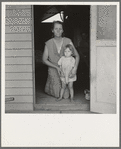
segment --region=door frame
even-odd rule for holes
[[[35,83],[35,52],[34,39],[34,5],[32,5],[31,13],[32,15],[32,27],[31,25],[32,33],[32,58],[33,56],[32,61],[32,72],[33,86],[33,111],[35,111],[36,97]]]
[[[32,61],[32,71],[33,85],[33,109],[35,112],[36,108],[38,111],[39,107],[39,104],[36,104],[36,97],[35,82],[35,53],[34,38],[34,5],[32,5],[32,22],[33,20],[32,25],[32,50],[33,48],[32,53],[32,58],[33,56]],[[91,48],[91,44],[92,40],[91,37],[92,39],[91,35],[92,31],[91,30],[91,25],[90,26],[89,28],[90,32],[90,40],[89,38],[90,42],[90,50]],[[90,25],[91,23],[92,13],[91,14],[92,6],[93,5],[89,5],[90,7],[90,17],[91,15],[90,20]],[[90,81],[89,79],[90,83],[90,88],[91,86],[91,73],[89,75],[90,77]],[[91,64],[90,62],[90,66],[89,70],[90,68],[89,72],[92,72],[90,71],[91,69]],[[91,55],[91,51],[89,55],[90,57]],[[91,96],[90,97],[90,102],[91,100]],[[91,92],[89,93],[91,94]],[[91,59],[90,60],[91,62]],[[91,91],[91,88],[90,89]]]

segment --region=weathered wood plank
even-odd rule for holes
[[[90,108],[89,104],[80,104],[72,103],[74,104],[70,103],[72,104],[59,104],[61,105],[57,104],[35,104],[35,109],[38,110],[53,110],[51,111],[56,110],[85,110],[89,111],[90,109]]]
[[[28,8],[31,8],[31,5],[6,5],[6,9],[13,9],[26,8],[24,9]]]
[[[32,56],[32,50],[5,50],[5,56],[9,57],[10,56],[14,57],[21,56]]]
[[[6,71],[5,75],[5,79],[8,80],[32,80],[32,73],[7,73]]]
[[[6,10],[6,14],[5,12],[6,17],[16,17],[21,16],[19,17],[23,16],[21,17],[31,16],[31,8],[29,9],[21,9],[20,8],[16,9]]]
[[[5,26],[5,33],[31,33],[32,31],[32,30],[31,26],[27,25],[25,26]]]
[[[5,112],[9,111],[9,113],[11,109],[12,111],[15,110],[13,111],[18,110],[24,111],[22,110],[28,111],[29,110],[33,111],[33,104],[31,103],[16,103],[12,104],[5,104]]]
[[[11,65],[7,66],[6,64],[5,71],[6,72],[32,72],[32,65]]]
[[[6,87],[5,91],[5,95],[11,95],[13,97],[15,95],[19,95],[17,96],[22,95],[22,96],[25,95],[30,96],[28,95],[33,95],[33,88],[13,88],[7,89]]]
[[[9,98],[13,97],[14,99],[15,100],[10,103],[16,102],[14,103],[21,102],[33,103],[33,96],[32,95],[30,96],[14,96],[16,95],[13,96],[9,95],[4,97]],[[9,103],[11,102],[7,102],[5,103]]]
[[[32,40],[32,35],[30,34],[5,34],[5,40],[8,41],[19,41]]]
[[[13,58],[5,58],[5,64],[32,64],[32,57],[20,57],[22,58],[19,57],[15,58],[17,57]]]
[[[30,81],[5,81],[5,87],[17,87],[15,88],[20,87],[33,87],[33,83],[32,80]]]
[[[32,42],[5,42],[5,48],[32,48]]]
[[[6,18],[5,19],[5,24],[8,25],[31,25],[32,24],[31,19],[30,17],[14,17],[10,18],[12,17],[8,17]]]

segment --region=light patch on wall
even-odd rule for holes
[[[43,21],[42,21],[42,23],[50,23],[57,20],[63,22],[63,11],[61,11],[61,16],[60,16],[60,13],[57,14]],[[62,17],[62,18],[61,18]]]

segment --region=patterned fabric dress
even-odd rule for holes
[[[45,87],[45,92],[50,95],[55,97],[58,98],[60,94],[61,85],[61,81],[58,73],[56,69],[51,67],[48,67],[48,76],[47,81]],[[59,66],[58,65],[58,62],[60,58],[64,55],[64,49],[66,45],[72,43],[70,39],[65,37],[63,39],[63,43],[61,47],[60,53],[58,53],[56,45],[53,38],[47,41],[45,44],[47,46],[49,58],[49,61],[55,65]],[[69,92],[68,87],[67,87],[64,94],[64,98],[68,98],[69,96]]]

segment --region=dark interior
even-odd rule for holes
[[[62,11],[64,12],[64,20],[63,18],[64,24],[64,29],[65,37],[67,37],[71,39],[80,56],[80,61],[77,74],[77,80],[74,84],[74,89],[75,91],[79,90],[80,92],[84,92],[85,89],[90,89],[90,80],[89,76],[90,72],[90,6],[86,5],[39,5],[35,5],[34,8],[34,37],[35,57],[35,81],[36,91],[39,90],[44,91],[45,84],[47,79],[47,66],[42,63],[42,55],[44,50],[45,42],[52,37],[51,31],[51,27],[52,23],[40,23],[44,20]]]

